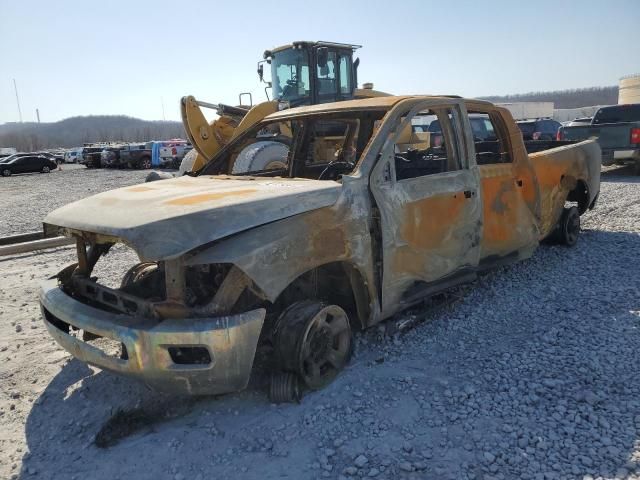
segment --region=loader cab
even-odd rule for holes
[[[359,46],[355,45],[323,42],[294,42],[293,44],[266,51],[264,55],[265,62],[271,66],[271,83],[273,98],[278,101],[283,108],[353,99],[357,81],[357,70],[358,60],[353,61],[353,53]],[[258,65],[258,75],[263,79],[263,61]]]

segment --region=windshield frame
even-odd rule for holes
[[[361,121],[368,115],[378,116],[380,122],[384,121],[390,110],[387,106],[378,108],[365,108],[349,112],[342,111],[322,112],[315,112],[303,115],[280,116],[273,119],[264,119],[246,130],[227,144],[212,158],[203,165],[198,171],[190,173],[191,176],[210,175],[219,175],[236,177],[257,176],[267,175],[272,177],[275,172],[285,172],[285,169],[267,170],[256,172],[240,173],[234,174],[220,171],[223,166],[223,162],[231,150],[235,148],[249,137],[275,123],[301,121],[304,125],[303,129],[298,129],[291,141],[291,155],[295,155],[304,134],[312,123],[321,120],[353,120],[357,119]],[[364,156],[372,140],[377,135],[377,128],[373,129],[367,140],[367,144],[363,148],[352,169],[346,176],[353,176],[361,166]],[[292,157],[286,169],[287,178],[304,178],[296,176],[294,166],[295,161]]]

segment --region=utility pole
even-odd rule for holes
[[[18,92],[16,83],[15,78],[13,79],[15,94],[16,96],[17,106],[19,114],[19,120],[21,124],[23,122],[22,117],[20,105]]]
[[[163,121],[166,121],[164,105],[163,98],[161,95],[161,102],[163,118]]]
[[[36,108],[37,122],[40,123],[40,119],[39,110],[40,109]]]

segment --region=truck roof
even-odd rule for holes
[[[412,99],[417,100],[433,100],[438,99],[447,100],[453,98],[460,99],[461,97],[451,95],[451,96],[412,95],[410,96],[385,96],[328,103],[307,106],[303,106],[284,110],[268,115],[264,120],[272,120],[280,118],[305,115],[319,113],[326,113],[359,110],[387,110],[404,100]],[[476,104],[493,105],[489,102],[475,99],[461,99],[466,102],[472,102]]]

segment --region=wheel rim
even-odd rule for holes
[[[307,386],[312,389],[318,389],[329,383],[348,362],[351,348],[351,336],[347,314],[339,306],[331,305],[323,308],[309,321],[300,345],[299,364],[299,372]]]
[[[3,176],[10,176],[11,172],[10,170],[6,169],[3,172]]]
[[[149,275],[157,270],[157,263],[153,262],[142,262],[130,268],[123,278],[121,282],[121,289],[132,284],[140,281]]]
[[[49,167],[44,167],[43,170],[44,173],[49,173],[50,170]]]
[[[143,167],[144,169],[148,169],[151,168],[151,161],[149,160],[144,160],[143,163]]]
[[[580,217],[577,215],[571,215],[567,222],[566,233],[567,243],[571,245],[575,244],[577,240],[580,229]]]
[[[287,167],[286,163],[278,160],[273,160],[275,161],[271,161],[265,166],[264,170],[278,169],[283,169],[287,168]]]

